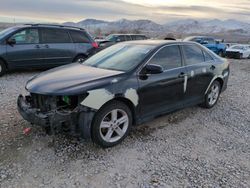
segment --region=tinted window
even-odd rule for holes
[[[131,36],[130,35],[126,35],[126,41],[128,41],[132,40]]]
[[[145,36],[137,35],[136,38],[136,40],[145,40]]]
[[[126,39],[124,35],[121,35],[116,38],[119,39],[122,43],[122,41],[126,41]]]
[[[58,29],[42,29],[42,33],[41,31],[42,37],[42,42],[45,43],[71,43],[71,40],[69,36],[67,31],[66,30]]]
[[[136,40],[136,36],[135,35],[131,35],[132,40]]]
[[[204,41],[206,41],[210,44],[215,43],[215,40],[212,38],[205,38]]]
[[[90,40],[85,32],[77,31],[69,31],[71,36],[74,43],[90,43]]]
[[[187,66],[188,65],[191,65],[204,62],[204,57],[201,49],[198,47],[194,45],[183,45],[183,50],[186,61]]]
[[[181,56],[179,48],[177,45],[173,45],[175,46],[169,46],[165,47],[158,52],[150,61],[150,64],[155,64],[160,65],[162,66],[164,70],[172,69],[174,68],[181,67]]]
[[[26,29],[24,30],[23,30],[19,32],[18,32],[11,37],[11,39],[15,39],[16,40],[16,44],[35,44],[39,43],[39,34],[38,29]]]
[[[213,60],[212,56],[205,51],[203,51],[204,57],[206,62],[207,61],[212,61]]]

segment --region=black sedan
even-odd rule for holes
[[[212,108],[217,102],[221,92],[226,90],[229,74],[229,63],[204,47],[196,43],[190,42],[164,41],[149,41],[142,41],[119,43],[100,52],[83,62],[56,68],[45,72],[29,80],[26,86],[29,96],[24,96],[20,95],[18,99],[18,109],[23,118],[34,124],[42,126],[49,132],[56,133],[65,131],[84,138],[90,138],[96,143],[104,147],[111,147],[121,142],[128,134],[132,126],[137,125],[150,120],[160,115],[186,107],[199,104],[207,108]]]

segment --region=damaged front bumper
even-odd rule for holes
[[[65,112],[66,111],[62,111],[54,110],[47,112],[42,112],[38,109],[32,107],[28,101],[30,100],[29,96],[23,97],[25,96],[19,95],[17,102],[17,107],[19,112],[23,118],[34,125],[38,125],[44,128],[51,133],[54,134],[62,132],[66,132],[74,136],[80,136],[86,139],[91,137],[91,124],[93,117],[95,113],[92,109],[82,106],[77,106],[74,110]]]

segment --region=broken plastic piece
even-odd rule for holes
[[[31,132],[31,128],[25,128],[23,131],[24,134],[27,135]]]

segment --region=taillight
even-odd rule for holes
[[[94,48],[98,48],[99,46],[97,42],[93,42],[92,45]]]

